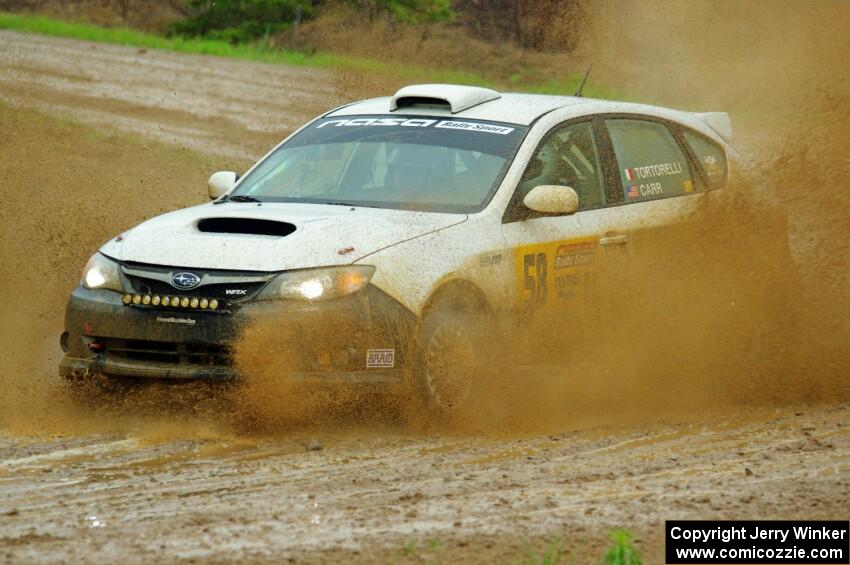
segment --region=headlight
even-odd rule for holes
[[[120,277],[118,264],[99,253],[94,254],[84,268],[81,283],[83,287],[90,289],[108,289],[122,292],[123,290]]]
[[[290,299],[314,301],[331,299],[341,297],[359,291],[367,285],[375,272],[375,268],[371,266],[348,266],[346,267],[311,269],[282,273],[272,280],[260,294],[259,299]]]

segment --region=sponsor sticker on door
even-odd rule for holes
[[[366,364],[367,368],[394,368],[395,353],[395,349],[369,349],[367,352],[367,359]]]
[[[584,302],[593,288],[595,261],[598,245],[598,237],[581,238],[521,246],[514,248],[514,260],[516,272],[516,288],[518,292],[518,305],[523,311],[540,307],[555,307]]]

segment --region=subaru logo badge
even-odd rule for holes
[[[200,277],[192,273],[186,272],[175,273],[171,278],[171,284],[176,288],[182,290],[188,290],[197,287],[201,281]]]

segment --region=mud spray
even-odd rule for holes
[[[627,283],[612,273],[603,286],[606,299],[569,324],[557,319],[532,319],[525,331],[528,336],[556,335],[564,345],[570,368],[548,374],[511,372],[493,375],[466,414],[448,432],[530,432],[561,428],[586,419],[655,418],[666,411],[695,410],[730,403],[787,403],[833,401],[848,399],[850,312],[848,249],[850,196],[843,186],[850,174],[850,50],[845,30],[850,29],[850,9],[842,2],[709,3],[688,1],[658,4],[615,2],[585,10],[575,68],[594,62],[593,80],[616,86],[636,99],[696,111],[727,110],[732,117],[738,149],[746,156],[727,191],[712,196],[676,239],[653,241],[659,260],[633,266]],[[4,129],[13,133],[0,139],[0,180],[4,273],[0,287],[4,355],[0,363],[0,425],[34,433],[126,429],[127,417],[94,418],[69,406],[56,374],[63,303],[88,255],[107,238],[156,213],[202,201],[206,174],[223,164],[135,142],[111,139],[6,108],[0,108]],[[280,431],[311,425],[339,427],[354,418],[378,419],[406,413],[403,395],[392,400],[303,394],[283,381],[291,344],[277,329],[257,325],[237,347],[237,362],[252,376],[234,403],[241,422],[250,420],[250,429]],[[339,74],[339,93],[387,94],[391,88]],[[199,187],[164,199],[141,188],[162,191],[170,186]],[[783,246],[789,233],[794,263],[787,263]],[[623,283],[642,290],[630,298],[621,292]],[[356,409],[329,410],[329,403]],[[156,395],[145,403],[156,408]]]
[[[649,240],[653,258],[632,266],[627,274],[599,272],[601,300],[577,317],[537,316],[522,329],[531,347],[558,344],[566,369],[491,372],[467,410],[443,432],[537,433],[583,422],[620,421],[741,404],[785,404],[844,400],[850,396],[847,374],[850,364],[850,269],[848,249],[850,194],[841,188],[850,171],[850,41],[850,10],[843,2],[760,3],[673,2],[656,4],[615,2],[587,9],[577,24],[586,28],[575,57],[594,63],[593,80],[616,86],[639,100],[697,111],[728,111],[732,116],[736,147],[743,155],[726,190],[706,196],[701,209],[675,233]],[[300,414],[315,422],[316,404],[305,404],[306,393],[281,384],[280,373],[295,346],[272,327],[256,326],[239,351],[238,361],[248,372],[258,375],[247,387],[248,405],[257,407],[273,428],[293,423],[282,415]],[[505,346],[518,341],[499,336],[499,348],[507,363],[530,352]],[[340,83],[378,96],[377,86],[340,75]],[[359,398],[360,407],[379,415],[386,408],[367,399]]]
[[[34,112],[17,109],[0,104],[0,118],[5,134],[0,141],[0,196],[5,204],[0,209],[3,274],[0,281],[0,308],[3,354],[0,358],[0,427],[24,433],[72,433],[124,429],[130,424],[125,415],[109,417],[74,408],[56,372],[62,351],[58,347],[67,297],[81,277],[81,265],[105,241],[149,217],[177,208],[203,201],[205,180],[209,170],[219,164],[212,158],[123,135],[107,135],[72,122],[56,120]]]

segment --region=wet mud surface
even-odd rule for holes
[[[0,31],[0,101],[0,124],[9,135],[0,141],[1,253],[7,274],[0,282],[0,335],[7,353],[0,360],[0,562],[256,561],[509,562],[559,536],[580,563],[597,561],[611,528],[631,528],[648,564],[661,562],[665,519],[845,519],[850,505],[850,406],[846,402],[847,334],[840,307],[848,299],[839,254],[818,249],[833,262],[818,262],[811,280],[828,282],[817,295],[835,315],[788,348],[826,342],[830,346],[806,359],[796,383],[828,373],[820,394],[807,399],[787,398],[752,406],[683,402],[667,397],[640,408],[665,385],[644,390],[642,398],[592,406],[526,402],[523,421],[544,424],[441,431],[406,424],[403,418],[385,413],[292,425],[272,432],[247,432],[215,410],[157,412],[156,396],[144,408],[100,413],[73,407],[56,375],[64,302],[88,256],[108,238],[152,215],[205,200],[205,177],[216,168],[242,169],[305,119],[346,98],[326,72],[92,44]],[[816,240],[808,230],[803,242],[847,241],[837,221],[822,222],[817,208],[803,219],[824,227]],[[597,384],[582,389],[591,397]]]
[[[185,424],[183,438],[169,422],[152,420],[127,433],[94,433],[76,436],[0,436],[0,554],[13,561],[108,561],[119,555],[132,562],[154,559],[238,559],[318,561],[335,557],[416,562],[419,557],[403,550],[414,539],[427,549],[429,540],[440,540],[437,549],[422,551],[439,561],[509,562],[541,539],[560,536],[582,556],[598,555],[608,528],[629,525],[650,562],[660,562],[664,519],[785,518],[834,518],[844,515],[850,503],[850,405],[818,409],[739,409],[696,418],[670,417],[661,422],[586,426],[557,433],[521,438],[411,435],[369,428],[298,433],[270,438],[231,436],[201,425]]]

